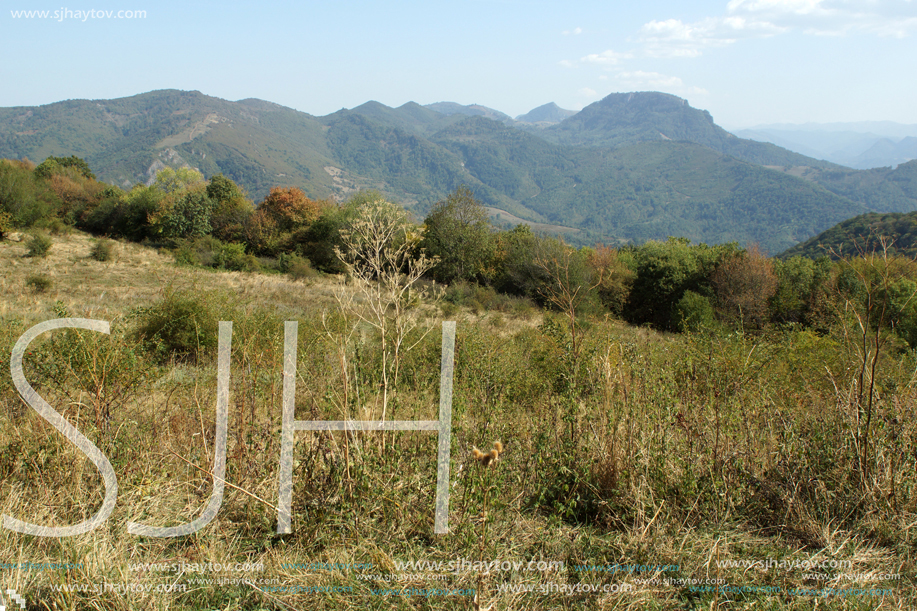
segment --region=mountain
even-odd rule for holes
[[[343,116],[347,114],[359,114],[389,125],[409,131],[415,131],[424,135],[430,135],[449,124],[462,119],[466,115],[458,113],[448,114],[441,113],[413,102],[409,102],[397,108],[391,108],[375,101],[365,103],[350,110],[343,110],[319,119],[326,125],[333,123],[335,117]]]
[[[887,167],[864,170],[855,170],[847,168],[829,169],[807,168],[790,168],[787,172],[816,183],[837,195],[859,203],[869,210],[883,212],[909,212],[917,209],[917,160],[899,165],[896,169]]]
[[[739,138],[716,125],[709,112],[693,108],[682,98],[657,92],[613,93],[556,125],[542,131],[543,137],[558,143],[570,145],[614,148],[639,142],[660,141],[689,141],[706,146],[721,153],[759,165],[829,167],[830,163],[800,155],[774,145]]]
[[[515,120],[521,123],[537,124],[546,127],[553,124],[559,123],[577,113],[577,111],[567,110],[563,109],[552,102],[547,104],[540,106],[523,115],[517,116]]]
[[[257,202],[275,185],[298,186],[311,196],[344,198],[361,188],[375,188],[410,208],[421,218],[432,205],[460,185],[467,184],[493,213],[507,222],[521,220],[562,232],[570,242],[623,244],[676,235],[710,243],[727,241],[756,242],[770,252],[778,252],[845,219],[869,211],[917,211],[912,164],[867,173],[816,162],[769,144],[750,143],[725,133],[708,114],[671,95],[647,93],[613,95],[545,129],[518,123],[492,109],[448,103],[424,106],[410,102],[394,109],[373,101],[320,118],[262,100],[227,101],[195,92],[165,90],[114,100],[71,100],[39,107],[0,108],[0,157],[41,160],[50,155],[84,157],[102,180],[126,186],[151,180],[162,167],[189,165],[209,176],[221,172],[242,185]]]
[[[757,242],[770,252],[777,252],[835,222],[866,211],[862,205],[832,193],[811,182],[722,155],[706,147],[691,142],[650,142],[614,149],[587,149],[554,144],[527,133],[477,117],[450,126],[434,136],[433,140],[461,158],[466,170],[485,185],[485,198],[500,185],[499,197],[514,200],[523,211],[510,211],[520,217],[581,228],[580,242],[628,243],[676,235],[710,243],[729,241]]]
[[[295,184],[315,196],[325,195],[332,187],[332,176],[323,168],[332,165],[322,123],[310,115],[261,100],[231,102],[192,91],[163,90],[115,100],[72,100],[36,107],[0,108],[0,158],[27,158],[39,161],[50,155],[65,156],[75,154],[84,158],[102,180],[126,187],[151,180],[157,171],[167,166],[188,165],[199,168],[207,177],[220,171],[244,185],[258,199],[276,184]]]
[[[917,125],[908,125],[890,122],[858,122],[854,123],[808,124],[798,125],[785,124],[767,125],[734,131],[740,137],[771,143],[805,155],[856,169],[866,169],[896,165],[917,157],[914,151],[913,138],[917,137]]]
[[[896,142],[886,138],[880,139],[855,159],[851,167],[862,168],[870,168],[886,166],[896,166],[917,158],[917,137],[910,136]]]
[[[455,115],[479,116],[501,122],[508,125],[516,123],[511,117],[499,111],[480,105],[475,104],[469,105],[462,105],[452,102],[441,102],[427,105],[424,107],[448,116]]]

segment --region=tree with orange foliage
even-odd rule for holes
[[[289,232],[307,226],[313,222],[321,215],[322,203],[307,197],[301,189],[294,187],[276,187],[271,189],[269,195],[259,204],[257,213],[268,216],[276,225],[280,232]]]

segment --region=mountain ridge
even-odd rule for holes
[[[459,185],[468,184],[486,205],[531,222],[571,227],[580,244],[599,242],[623,244],[678,235],[709,242],[756,242],[776,253],[844,219],[884,205],[886,210],[917,210],[917,200],[885,174],[842,173],[834,166],[787,152],[772,145],[748,146],[715,124],[709,113],[692,108],[682,99],[658,93],[613,94],[554,125],[520,129],[517,122],[486,107],[450,105],[451,115],[411,102],[394,109],[374,101],[319,117],[252,97],[235,103],[196,92],[164,90],[113,100],[75,100],[43,106],[0,109],[0,157],[80,156],[86,159],[103,180],[126,186],[150,180],[163,166],[191,165],[209,176],[220,172],[241,184],[257,201],[273,186],[299,186],[310,196],[345,198],[358,189],[375,187],[421,214]],[[714,149],[724,142],[739,142],[747,156],[772,163],[777,170]],[[883,189],[883,199],[871,202],[868,189]]]

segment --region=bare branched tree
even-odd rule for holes
[[[604,268],[591,268],[585,254],[559,241],[544,242],[534,260],[534,264],[545,276],[545,281],[538,287],[538,292],[545,300],[559,309],[567,317],[571,334],[573,357],[577,359],[579,350],[576,319],[578,310],[593,289],[601,284],[605,272]]]
[[[423,228],[410,223],[405,211],[397,205],[380,199],[361,204],[355,219],[340,231],[343,248],[336,248],[335,252],[344,265],[355,290],[340,287],[336,295],[342,313],[376,329],[381,342],[382,374],[382,420],[386,419],[390,400],[397,386],[402,356],[417,345],[431,331],[432,325],[413,344],[407,345],[408,335],[422,322],[418,307],[424,299],[439,300],[443,291],[435,287],[420,286],[421,277],[435,265],[438,260],[427,256],[419,246],[423,236]]]

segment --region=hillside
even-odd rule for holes
[[[424,303],[409,310],[418,324],[395,357],[402,373],[386,378],[391,343],[346,304],[368,307],[373,288],[324,276],[301,282],[276,274],[215,271],[176,265],[164,254],[138,244],[118,243],[109,262],[93,259],[94,238],[77,232],[53,238],[47,257],[28,257],[26,243],[0,239],[1,349],[7,355],[33,325],[65,317],[110,323],[104,334],[70,329],[42,334],[18,353],[28,382],[106,461],[110,479],[21,399],[9,367],[0,372],[0,488],[5,514],[31,524],[67,526],[101,515],[86,531],[49,546],[7,529],[0,552],[21,567],[13,586],[48,609],[141,609],[406,609],[425,611],[480,608],[579,611],[583,609],[814,609],[826,580],[834,592],[852,592],[837,608],[872,609],[879,595],[887,608],[915,608],[916,475],[911,457],[916,436],[912,352],[888,346],[873,362],[876,418],[871,428],[856,423],[848,405],[865,362],[854,323],[817,332],[788,325],[761,334],[728,329],[664,334],[585,311],[573,327],[558,313],[534,308]],[[682,257],[649,257],[642,268],[663,287],[690,279],[689,255],[709,250],[675,242],[648,245],[646,253],[680,253]],[[302,420],[356,422],[364,431],[296,431],[283,416],[289,400]],[[444,430],[368,430],[391,422],[441,419],[440,396],[455,405]],[[386,572],[442,560],[464,559],[461,566],[413,572],[409,590]],[[155,528],[191,524],[193,537],[138,536],[129,524]],[[506,568],[485,573],[471,564],[483,555],[506,561]],[[117,497],[111,516],[98,507],[115,484]],[[748,570],[776,560],[799,570]],[[129,584],[123,591],[86,589],[92,583]],[[282,375],[291,365],[298,383],[288,391]],[[446,535],[436,532],[439,506],[448,519]],[[870,449],[864,462],[858,440],[866,429]],[[441,502],[437,492],[444,473],[449,496]],[[279,505],[291,518],[282,532]],[[388,379],[394,399],[385,411]],[[894,504],[884,493],[895,486]]]
[[[261,100],[230,102],[195,92],[163,90],[115,100],[72,100],[38,107],[0,108],[0,157],[41,160],[50,155],[58,156],[75,154],[85,158],[103,180],[126,187],[149,180],[163,167],[186,165],[198,168],[207,176],[221,171],[244,185],[258,199],[276,184],[293,184],[316,196],[326,194],[332,187],[331,176],[322,168],[333,163],[329,157],[321,123],[310,115]]]
[[[864,210],[862,206],[805,181],[718,154],[708,148],[692,143],[649,142],[625,148],[599,151],[553,145],[528,134],[480,119],[470,119],[439,132],[433,139],[460,157],[470,173],[487,185],[502,184],[504,194],[508,194],[541,220],[581,228],[585,234],[579,238],[585,243],[603,242],[612,243],[638,242],[674,235],[711,243],[756,241],[771,253],[783,250],[782,244],[792,245],[830,219],[841,220]]]
[[[908,213],[869,213],[846,220],[812,238],[789,249],[780,255],[781,259],[799,255],[814,259],[827,255],[835,259],[841,256],[854,256],[864,252],[881,252],[883,248],[883,239],[890,255],[902,255],[911,258],[917,257],[917,211]]]
[[[528,222],[568,227],[567,238],[579,244],[640,242],[675,235],[710,243],[729,241],[757,242],[770,252],[780,251],[844,219],[870,211],[909,211],[917,208],[909,164],[885,172],[844,170],[770,145],[739,139],[717,127],[708,113],[692,108],[679,98],[658,93],[614,94],[553,126],[517,128],[507,124],[522,125],[489,108],[445,103],[422,106],[411,102],[394,109],[374,101],[320,118],[255,98],[232,102],[193,92],[165,90],[114,100],[72,100],[39,107],[0,108],[0,157],[41,160],[49,155],[85,157],[100,179],[126,187],[150,180],[162,167],[189,165],[210,176],[220,172],[244,186],[252,198],[259,201],[272,186],[298,186],[311,196],[345,198],[360,188],[376,188],[423,216],[431,205],[462,184],[470,186],[486,206]],[[562,109],[541,107],[545,117]]]
[[[860,203],[870,210],[886,212],[907,212],[917,210],[917,160],[899,165],[896,169],[887,167],[864,170],[854,170],[846,168],[821,169],[815,168],[783,168],[786,172],[807,179],[820,185],[835,194]]]

